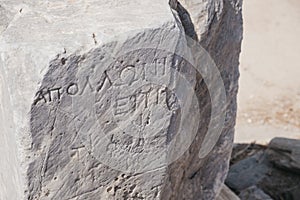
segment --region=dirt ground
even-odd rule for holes
[[[251,142],[266,143],[275,137],[300,138],[300,0],[244,0],[243,12],[244,16],[244,38],[242,48],[240,71],[241,75],[240,80],[240,88],[238,98],[238,115],[235,140],[237,142]]]

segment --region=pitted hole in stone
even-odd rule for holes
[[[108,187],[107,190],[107,192],[110,192],[112,189],[112,187]]]
[[[67,59],[63,57],[62,59],[61,57],[61,61],[62,65],[65,65]]]

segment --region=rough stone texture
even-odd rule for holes
[[[149,199],[215,199],[221,189],[227,173],[232,144],[236,111],[236,97],[238,85],[238,63],[242,33],[241,2],[234,0],[223,1],[197,0],[182,2],[171,1],[172,10],[167,1],[156,0],[136,1],[79,0],[75,1],[41,1],[29,2],[16,0],[0,1],[0,88],[0,124],[2,128],[0,136],[0,199]],[[185,40],[184,33],[198,41],[214,59],[223,79],[227,95],[226,108],[226,121],[220,138],[210,153],[204,158],[198,157],[201,144],[204,140],[210,118],[211,105],[208,90],[200,74],[181,58],[169,52],[159,50],[160,48],[172,51],[184,48],[181,44]],[[161,80],[178,87],[172,67],[187,77],[197,93],[198,103],[201,107],[201,112],[195,111],[192,101],[188,116],[178,105],[178,100],[170,91],[159,84]],[[182,156],[165,169],[166,160],[175,158],[183,145],[179,139],[173,143],[180,119],[192,123],[199,120],[199,128],[191,145]],[[160,67],[149,76],[145,75],[153,84],[143,86],[143,77],[137,81],[130,78],[130,66],[144,66],[143,61]],[[127,88],[117,81],[114,70],[127,72]],[[144,137],[149,138],[148,142],[127,135],[141,129]],[[128,31],[123,43],[119,43],[111,36]],[[134,155],[127,161],[119,163],[113,161],[125,157],[128,153]],[[181,96],[191,97],[190,90],[179,90]],[[167,152],[159,150],[167,144],[174,148]],[[170,67],[158,77],[154,78],[164,66]],[[149,104],[144,104],[145,97],[139,94],[147,94]],[[122,99],[129,96],[134,98],[126,99],[126,107]],[[106,135],[97,134],[103,129]],[[184,126],[188,133],[190,127]],[[141,47],[153,47],[146,50]],[[150,135],[154,132],[159,135]],[[134,111],[128,110],[134,107]]]
[[[280,138],[275,138],[270,142],[269,146],[265,146],[253,144],[239,144],[235,145],[232,156],[230,169],[226,181],[226,185],[232,189],[242,200],[247,199],[263,199],[288,200],[299,199],[300,195],[300,184],[299,186],[300,178],[299,174],[295,168],[295,162],[290,162],[287,155],[291,152],[297,152],[299,141],[295,140]],[[286,150],[290,148],[290,152]],[[286,144],[293,144],[291,146]]]
[[[242,17],[241,13],[242,1],[237,1],[231,0],[227,1],[217,0],[218,1],[206,0],[202,1],[196,0],[187,0],[182,2],[181,7],[177,5],[177,9],[181,18],[187,34],[191,37],[195,38],[195,31],[201,45],[207,50],[214,60],[220,71],[225,85],[227,97],[227,106],[226,119],[223,131],[219,141],[207,158],[203,160],[199,160],[189,153],[198,150],[197,144],[201,143],[205,130],[201,130],[199,134],[201,138],[197,138],[192,146],[190,151],[186,153],[184,157],[177,162],[170,166],[168,173],[171,181],[177,184],[169,184],[167,191],[167,197],[175,199],[213,199],[218,192],[219,194],[223,181],[225,180],[228,168],[228,162],[232,146],[237,105],[236,100],[236,96],[238,88],[239,69],[238,71],[240,47],[242,38]],[[205,182],[212,184],[201,185]]]
[[[269,167],[268,162],[265,158],[265,153],[261,151],[262,152],[260,152],[233,165],[230,169],[230,171],[226,180],[226,184],[231,188],[232,188],[236,191],[241,191],[251,186],[255,185],[263,180],[265,173],[266,175],[269,171]]]
[[[285,169],[289,171],[293,171],[295,173],[300,174],[300,141],[295,139],[279,138],[274,138],[270,143],[268,147],[269,147],[268,152],[268,158],[269,156],[271,162],[279,168]]]
[[[243,200],[272,200],[272,198],[268,195],[266,194],[260,189],[255,186],[251,186],[253,187],[250,187],[242,191],[239,195],[240,199]]]
[[[217,200],[240,200],[240,198],[225,185],[223,185],[223,187],[219,195],[216,199]]]

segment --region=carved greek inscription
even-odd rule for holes
[[[77,94],[79,90],[78,84],[76,83],[72,83],[68,85],[66,90],[67,94],[72,96]]]
[[[57,87],[59,88],[48,89],[47,93],[48,91],[49,100],[50,102],[56,100],[54,99],[60,100],[61,96],[61,87]]]
[[[91,81],[91,77],[87,76],[84,81],[80,82],[71,82],[65,85],[66,86],[61,85],[56,87],[43,89],[37,92],[36,97],[35,95],[34,105],[41,103],[48,103],[52,102],[59,101],[63,95],[67,95],[72,96],[82,95],[88,91],[92,93],[99,93],[103,89],[105,85],[118,87],[121,86],[129,86],[136,82],[140,80],[144,80],[148,77],[158,76],[158,77],[166,75],[166,66],[168,57],[154,59],[151,63],[142,63],[139,59],[133,64],[127,64],[126,66],[124,62],[117,63],[118,67],[114,70],[110,69],[110,73],[113,75],[109,75],[108,70],[105,70],[98,81],[95,83]],[[142,93],[145,97],[145,102],[147,107],[148,93]],[[112,76],[117,73],[116,77]]]
[[[34,104],[35,106],[38,102],[43,101],[44,101],[45,104],[47,101],[47,100],[44,93],[42,92],[44,91],[38,91],[36,95],[36,99],[34,100]]]
[[[146,87],[141,89],[137,92],[136,97],[137,95],[137,102],[138,106],[142,105],[142,108],[145,109],[150,107],[153,105],[164,104],[165,102],[163,101],[167,98],[165,93],[166,91],[167,90],[157,87],[158,86],[154,87],[152,86],[147,88],[147,86],[144,86]]]
[[[97,83],[98,86],[96,88],[96,92],[100,92],[100,90],[104,87],[105,83],[109,83],[109,86],[113,85],[112,84],[112,82],[110,78],[107,73],[107,71],[104,71],[104,72],[101,77],[99,81]]]
[[[142,66],[138,65],[127,65],[121,69],[118,73],[118,78],[114,84],[114,86],[121,86],[125,85],[129,86],[139,80],[144,80],[145,78],[145,69],[143,65]]]
[[[121,82],[126,83],[129,85],[131,85],[135,80],[136,82],[136,71],[135,73],[136,69],[135,66],[131,65],[126,66],[124,69],[122,69],[119,76],[121,81]]]
[[[126,114],[130,112],[134,112],[136,109],[136,95],[132,95],[132,96],[117,98],[115,104],[115,109],[114,113],[115,115]]]
[[[90,80],[89,76],[87,76],[82,90],[79,94],[80,95],[82,95],[85,91],[86,88],[89,87],[92,93],[94,90],[94,89],[92,85],[92,83],[91,85],[89,78]]]
[[[131,65],[119,66],[121,69],[119,72],[119,79],[115,82],[115,86],[130,85],[139,80],[144,80],[150,77],[157,76],[155,77],[160,77],[165,75],[166,73],[167,57],[163,57],[165,58],[159,58],[154,59],[151,63],[140,63],[139,59],[138,61],[135,65]]]
[[[156,76],[161,76],[165,75],[166,71],[166,65],[167,57],[163,57],[165,58],[159,58],[161,59],[156,58],[152,63],[146,64],[145,65],[146,73],[146,78],[147,76],[147,75]]]
[[[53,88],[45,90],[42,90],[38,92],[36,96],[37,96],[35,100],[34,101],[34,105],[35,105],[41,101],[45,103],[48,102],[56,101],[61,99],[61,94],[62,96],[61,89],[63,88],[59,87],[56,87],[58,88]]]

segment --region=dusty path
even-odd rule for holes
[[[244,13],[244,39],[242,48],[241,63],[241,68],[240,91],[238,99],[239,108],[235,140],[238,142],[247,142],[256,141],[260,143],[268,142],[272,138],[276,136],[282,136],[292,138],[300,138],[300,0],[288,0],[284,1],[276,0],[245,0],[243,9]]]

